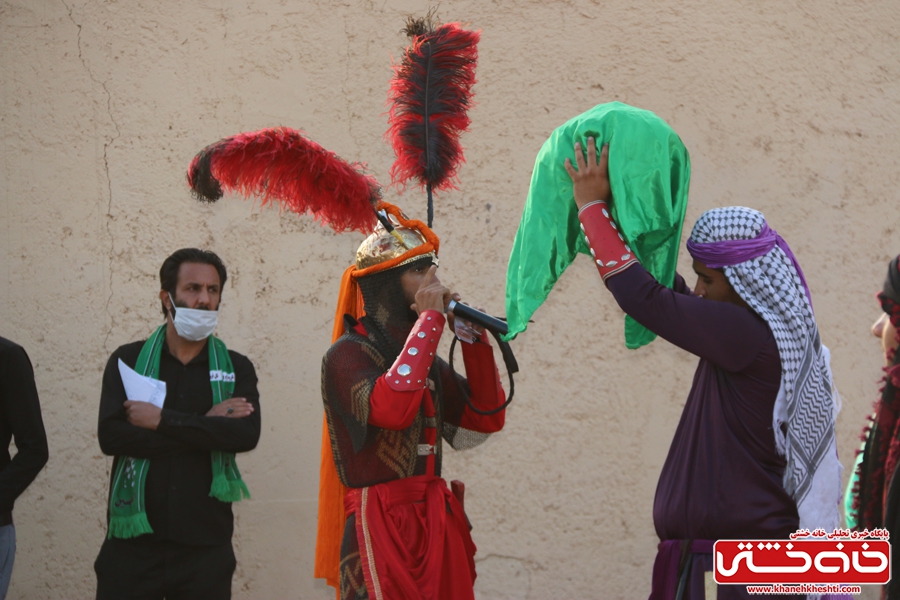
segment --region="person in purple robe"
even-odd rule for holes
[[[583,231],[601,276],[622,309],[652,332],[701,358],[658,483],[653,512],[655,528],[661,541],[654,566],[651,600],[694,600],[706,598],[711,581],[713,541],[720,539],[785,539],[799,529],[831,531],[840,525],[841,469],[836,450],[834,424],[838,404],[829,365],[829,353],[820,338],[804,276],[786,242],[768,226],[761,212],[743,206],[710,209],[697,220],[687,244],[698,280],[692,291],[678,274],[671,289],[660,284],[641,266],[610,214],[611,193],[607,169],[608,145],[603,148],[598,165],[595,141],[589,137],[586,162],[579,144],[575,144],[576,167],[566,160]],[[718,586],[717,599],[748,598],[745,586]]]

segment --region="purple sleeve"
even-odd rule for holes
[[[686,283],[684,279],[680,274],[676,272],[672,288],[674,292],[681,294],[690,296],[694,296],[693,292],[690,288]]]
[[[766,323],[751,310],[730,303],[707,300],[693,295],[681,277],[676,275],[674,290],[661,285],[640,265],[634,266],[610,278],[605,282],[621,308],[639,323],[668,341],[730,372],[736,372],[745,369],[759,353],[770,332]]]

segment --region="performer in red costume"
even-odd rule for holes
[[[322,388],[332,452],[339,479],[348,488],[345,498],[346,519],[340,553],[340,594],[342,599],[473,599],[475,549],[462,507],[441,477],[442,439],[458,450],[473,447],[504,426],[504,410],[485,416],[470,408],[466,399],[485,413],[502,405],[506,401],[487,334],[476,327],[473,342],[461,345],[468,380],[456,374],[435,354],[445,327],[458,330],[464,339],[468,327],[443,314],[450,300],[460,298],[441,283],[436,273],[438,240],[422,222],[408,220],[391,206],[397,238],[380,226],[359,247],[356,264],[345,275],[342,297],[348,296],[346,283],[357,283],[363,299],[365,315],[358,321],[347,314],[344,333],[330,348],[323,361]]]
[[[431,230],[434,194],[456,188],[457,169],[464,160],[459,137],[468,127],[479,34],[454,23],[439,25],[429,16],[408,20],[406,30],[411,39],[391,83],[388,137],[398,157],[391,171],[392,183],[402,188],[412,181],[427,193],[429,225],[406,218],[395,206],[381,202],[381,185],[357,163],[350,164],[293,129],[282,127],[243,133],[220,140],[201,151],[191,163],[187,179],[198,200],[215,203],[227,191],[261,198],[263,206],[272,201],[297,214],[311,214],[336,231],[372,232],[343,276],[332,342],[323,364],[323,393],[326,410],[321,461],[315,577],[324,578],[343,598],[432,599],[473,599],[474,551],[458,485],[451,494],[440,475],[442,438],[458,449],[474,447],[503,426],[505,401],[491,349],[483,330],[449,321],[462,344],[467,380],[434,355],[446,322],[443,314],[450,301],[460,299],[441,284],[435,273],[439,240]],[[508,345],[500,344],[510,377],[518,369]]]

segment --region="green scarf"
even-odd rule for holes
[[[574,143],[581,140],[582,148],[587,148],[587,137],[594,136],[599,150],[603,144],[610,144],[608,168],[613,197],[612,214],[640,262],[660,283],[672,287],[687,200],[690,175],[689,156],[677,134],[654,113],[617,102],[599,105],[572,119],[554,131],[538,153],[525,206],[508,265],[506,295],[506,309],[509,328],[508,340],[525,330],[529,319],[546,299],[555,283],[579,252],[589,255],[589,249],[583,238],[573,198],[572,182],[564,167],[565,157],[574,160]],[[626,315],[625,338],[627,348],[637,348],[651,342],[657,336]]]
[[[150,461],[120,455],[114,476],[109,505],[110,520],[108,538],[130,538],[153,532],[147,519],[145,501],[145,483]],[[223,502],[236,502],[244,498],[250,498],[249,490],[241,478],[233,453],[211,451],[213,479],[209,495]],[[230,357],[224,342],[210,335],[208,345],[211,385],[214,405],[232,397],[235,385],[234,370]],[[142,346],[135,368],[136,373],[154,378],[159,378],[161,351],[165,341],[166,325],[162,324]]]

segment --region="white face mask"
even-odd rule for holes
[[[190,341],[201,341],[210,336],[217,326],[218,315],[218,311],[194,309],[183,307],[176,307],[170,293],[169,296],[174,312],[174,316],[173,320],[176,331],[179,336]]]

